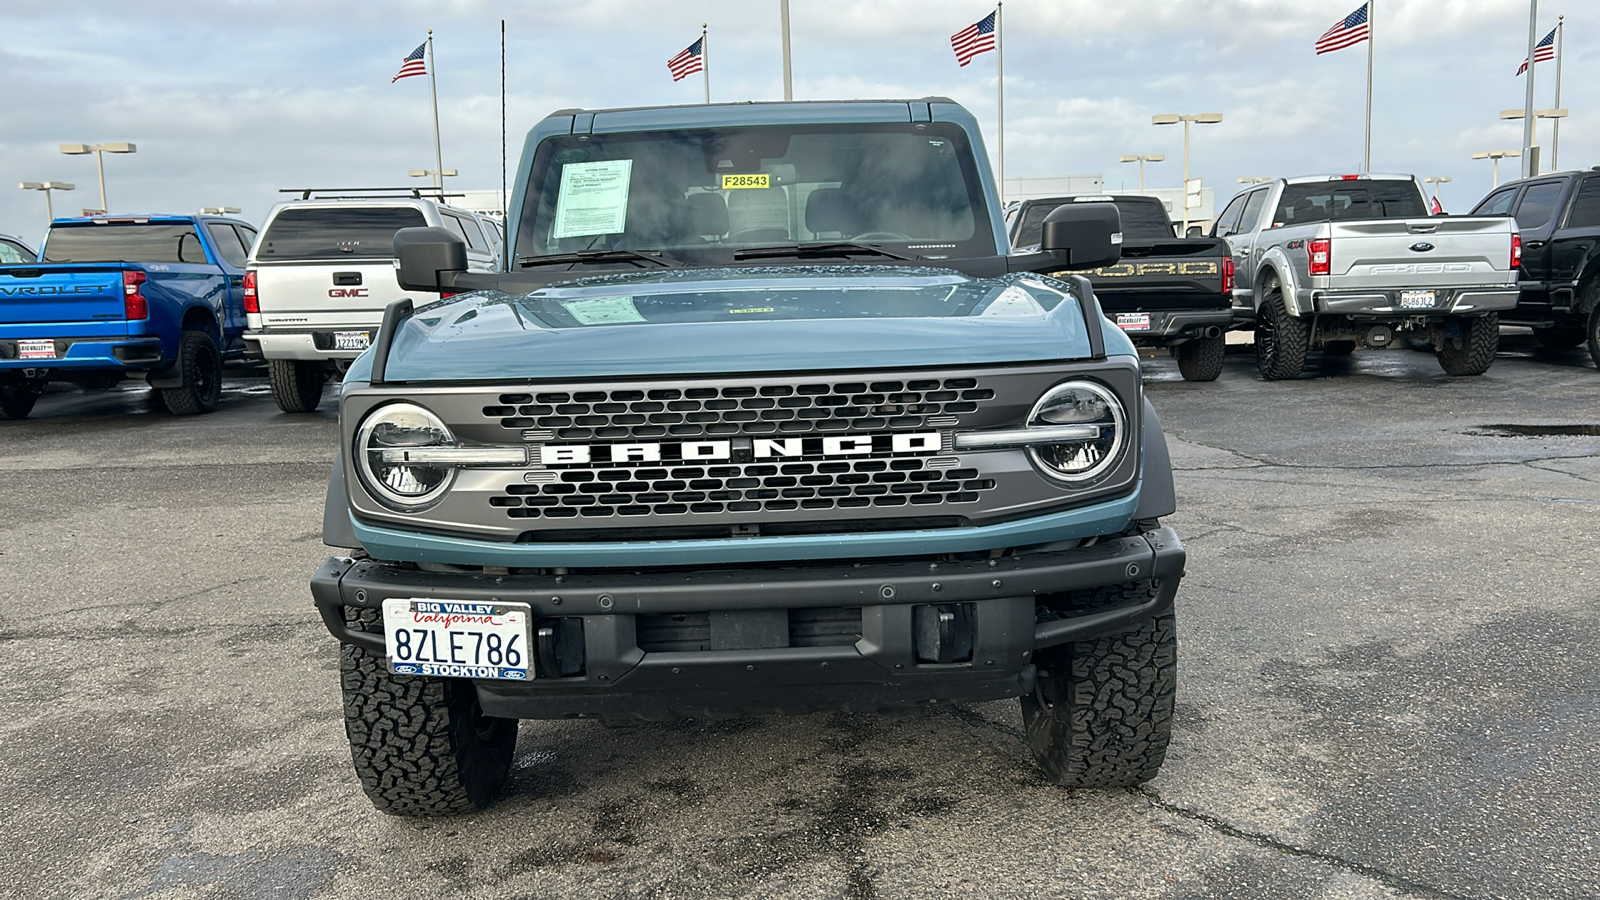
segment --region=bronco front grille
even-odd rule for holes
[[[981,477],[977,468],[938,468],[944,460],[936,457],[688,466],[562,470],[540,473],[545,483],[509,485],[503,495],[489,497],[489,503],[513,518],[625,517],[863,509],[976,503],[997,485],[993,479]]]
[[[918,429],[946,423],[933,420],[977,412],[981,402],[993,399],[996,391],[981,385],[975,377],[935,379],[742,384],[733,385],[501,393],[496,404],[483,406],[481,414],[507,428],[538,432],[523,436],[530,440],[611,440],[847,432],[861,433]]]

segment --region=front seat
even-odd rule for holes
[[[805,224],[808,231],[818,236],[828,232],[842,239],[860,232],[860,218],[853,206],[848,203],[845,193],[840,188],[820,188],[811,192],[807,200],[805,215]]]

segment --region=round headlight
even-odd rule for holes
[[[438,417],[418,405],[401,402],[383,406],[369,414],[358,429],[354,448],[358,471],[369,492],[386,505],[401,511],[411,512],[423,509],[438,501],[450,485],[455,472],[454,467],[385,460],[385,452],[455,446],[454,436]]]
[[[1029,415],[1028,426],[1096,426],[1097,432],[1081,439],[1031,447],[1029,452],[1041,470],[1054,479],[1074,483],[1092,481],[1114,466],[1122,454],[1126,437],[1126,419],[1122,405],[1113,392],[1097,383],[1075,380],[1052,387],[1038,402]]]

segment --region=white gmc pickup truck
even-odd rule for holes
[[[1497,311],[1514,308],[1518,296],[1517,275],[1521,249],[1514,219],[1429,215],[1427,197],[1414,177],[1390,175],[1336,175],[1280,179],[1258,185],[1234,197],[1217,219],[1211,233],[1228,241],[1236,263],[1235,316],[1253,323],[1258,368],[1266,380],[1298,378],[1310,349],[1341,356],[1361,347],[1390,348],[1401,335],[1431,343],[1444,370],[1451,375],[1482,375],[1494,361],[1499,332]]]

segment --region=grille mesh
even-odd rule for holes
[[[902,458],[815,462],[751,463],[703,466],[641,467],[563,470],[547,483],[510,485],[504,494],[489,498],[490,506],[503,508],[509,518],[591,518],[859,509],[974,503],[995,487],[995,480],[981,477],[976,468],[931,468],[927,458]]]
[[[508,429],[537,429],[563,441],[614,440],[784,434],[789,435],[842,432],[862,433],[922,429],[934,418],[972,413],[996,394],[973,377],[882,381],[852,381],[666,388],[558,391],[500,394],[497,404],[483,406],[483,415]]]

